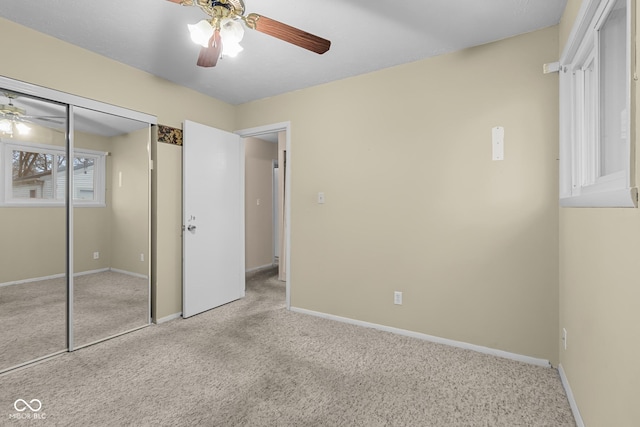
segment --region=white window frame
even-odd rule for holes
[[[631,104],[631,17],[634,12],[631,6],[631,0],[625,0],[627,11],[625,57],[626,55],[626,109],[624,121],[626,128],[626,145],[623,149],[626,169],[600,177],[600,115],[599,32],[614,7],[616,0],[585,0],[583,3],[560,60],[560,207],[637,207],[638,194],[631,181],[632,161],[630,118]],[[587,81],[591,75],[592,85]]]
[[[60,146],[10,140],[0,139],[0,164],[2,173],[0,173],[0,206],[5,207],[63,207],[66,203],[66,199],[48,199],[36,198],[32,199],[22,198],[13,198],[12,155],[14,150],[34,152],[66,157],[67,153],[64,147]],[[107,152],[75,148],[73,158],[94,158],[94,200],[72,199],[73,207],[106,207],[106,160]],[[56,172],[52,170],[52,182],[56,182]],[[73,167],[73,162],[67,162],[67,167]],[[55,185],[53,189],[55,195],[56,191]]]

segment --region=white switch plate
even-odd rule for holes
[[[402,305],[402,292],[400,291],[395,291],[394,294],[394,304],[398,305]]]
[[[504,128],[499,126],[492,128],[492,160],[497,161],[504,160]]]
[[[318,192],[317,197],[317,203],[320,204],[324,204],[325,202],[325,196],[324,192]]]

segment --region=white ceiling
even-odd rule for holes
[[[225,58],[214,68],[203,68],[195,66],[200,47],[191,42],[186,25],[206,17],[199,8],[181,6],[165,0],[118,0],[98,1],[76,0],[0,0],[0,16],[216,98],[232,104],[238,104],[381,69],[501,39],[558,24],[567,0],[407,0],[401,1],[365,0],[245,0],[247,13],[255,12],[333,41],[331,50],[323,55],[318,55],[258,32],[247,30],[243,42],[244,50],[235,58]],[[19,39],[4,42],[20,43]]]

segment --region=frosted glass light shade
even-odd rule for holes
[[[12,134],[13,132],[12,123],[11,121],[6,119],[2,119],[1,121],[0,119],[0,132],[7,134]]]
[[[188,24],[189,29],[191,38],[193,42],[202,46],[206,48],[209,46],[209,41],[212,36],[214,32],[214,29],[209,22],[205,20],[201,20],[196,25]]]
[[[224,56],[233,57],[237,56],[237,54],[243,50],[242,46],[239,44],[244,35],[244,28],[240,21],[229,18],[226,18],[220,21],[220,35],[222,40],[223,52],[222,52]]]
[[[238,53],[240,53],[243,49],[243,47],[238,43],[228,43],[223,41],[223,55],[230,57],[236,57]]]
[[[220,33],[223,43],[239,43],[242,41],[244,34],[244,30],[243,26],[239,20],[235,20],[230,18],[226,18],[220,21]]]
[[[15,124],[16,129],[17,129],[19,134],[22,135],[27,135],[30,133],[31,129],[29,126],[23,123],[19,123],[19,122]]]

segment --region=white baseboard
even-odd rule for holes
[[[113,272],[119,273],[135,277],[144,279],[148,279],[148,277],[147,275],[131,272],[114,268],[111,268],[107,270],[109,270]]]
[[[148,279],[148,276],[137,273],[130,272],[123,270],[116,269],[107,267],[99,269],[80,272],[74,273],[74,277],[100,273],[104,272],[111,271],[132,276],[145,279]],[[0,287],[22,284],[35,282],[52,279],[63,278],[67,275],[63,273],[52,275],[32,278],[0,283]]]
[[[101,269],[91,270],[87,271],[74,273],[74,277],[82,276],[87,275],[100,273],[109,271],[111,269],[107,268],[103,268]]]
[[[59,273],[61,274],[57,274],[46,276],[38,277],[26,279],[14,281],[2,283],[0,283],[0,287],[22,284],[35,282],[52,279],[63,278],[67,275],[63,273]],[[75,277],[109,271],[109,268],[100,269],[75,273],[74,276]]]
[[[45,280],[61,278],[65,277],[64,273],[60,274],[58,274],[47,276],[26,279],[13,281],[2,283],[0,283],[0,287],[15,285],[34,282]]]
[[[155,323],[158,324],[164,323],[181,317],[182,316],[182,312],[179,312],[156,320]]]
[[[376,324],[352,319],[314,311],[294,307],[290,307],[291,311],[355,325],[370,328],[437,343],[470,350],[482,353],[513,360],[529,364],[545,367],[551,367],[550,361],[545,359],[536,358],[491,348],[425,334],[417,332]]]
[[[562,364],[558,364],[558,370],[560,375],[561,381],[563,386],[571,408],[577,427],[584,427],[585,425],[582,419],[575,399],[572,392],[568,379],[562,366]]]
[[[250,273],[274,267],[276,265],[272,263],[271,264],[267,264],[262,266],[250,268],[250,269],[245,270],[245,273]]]

